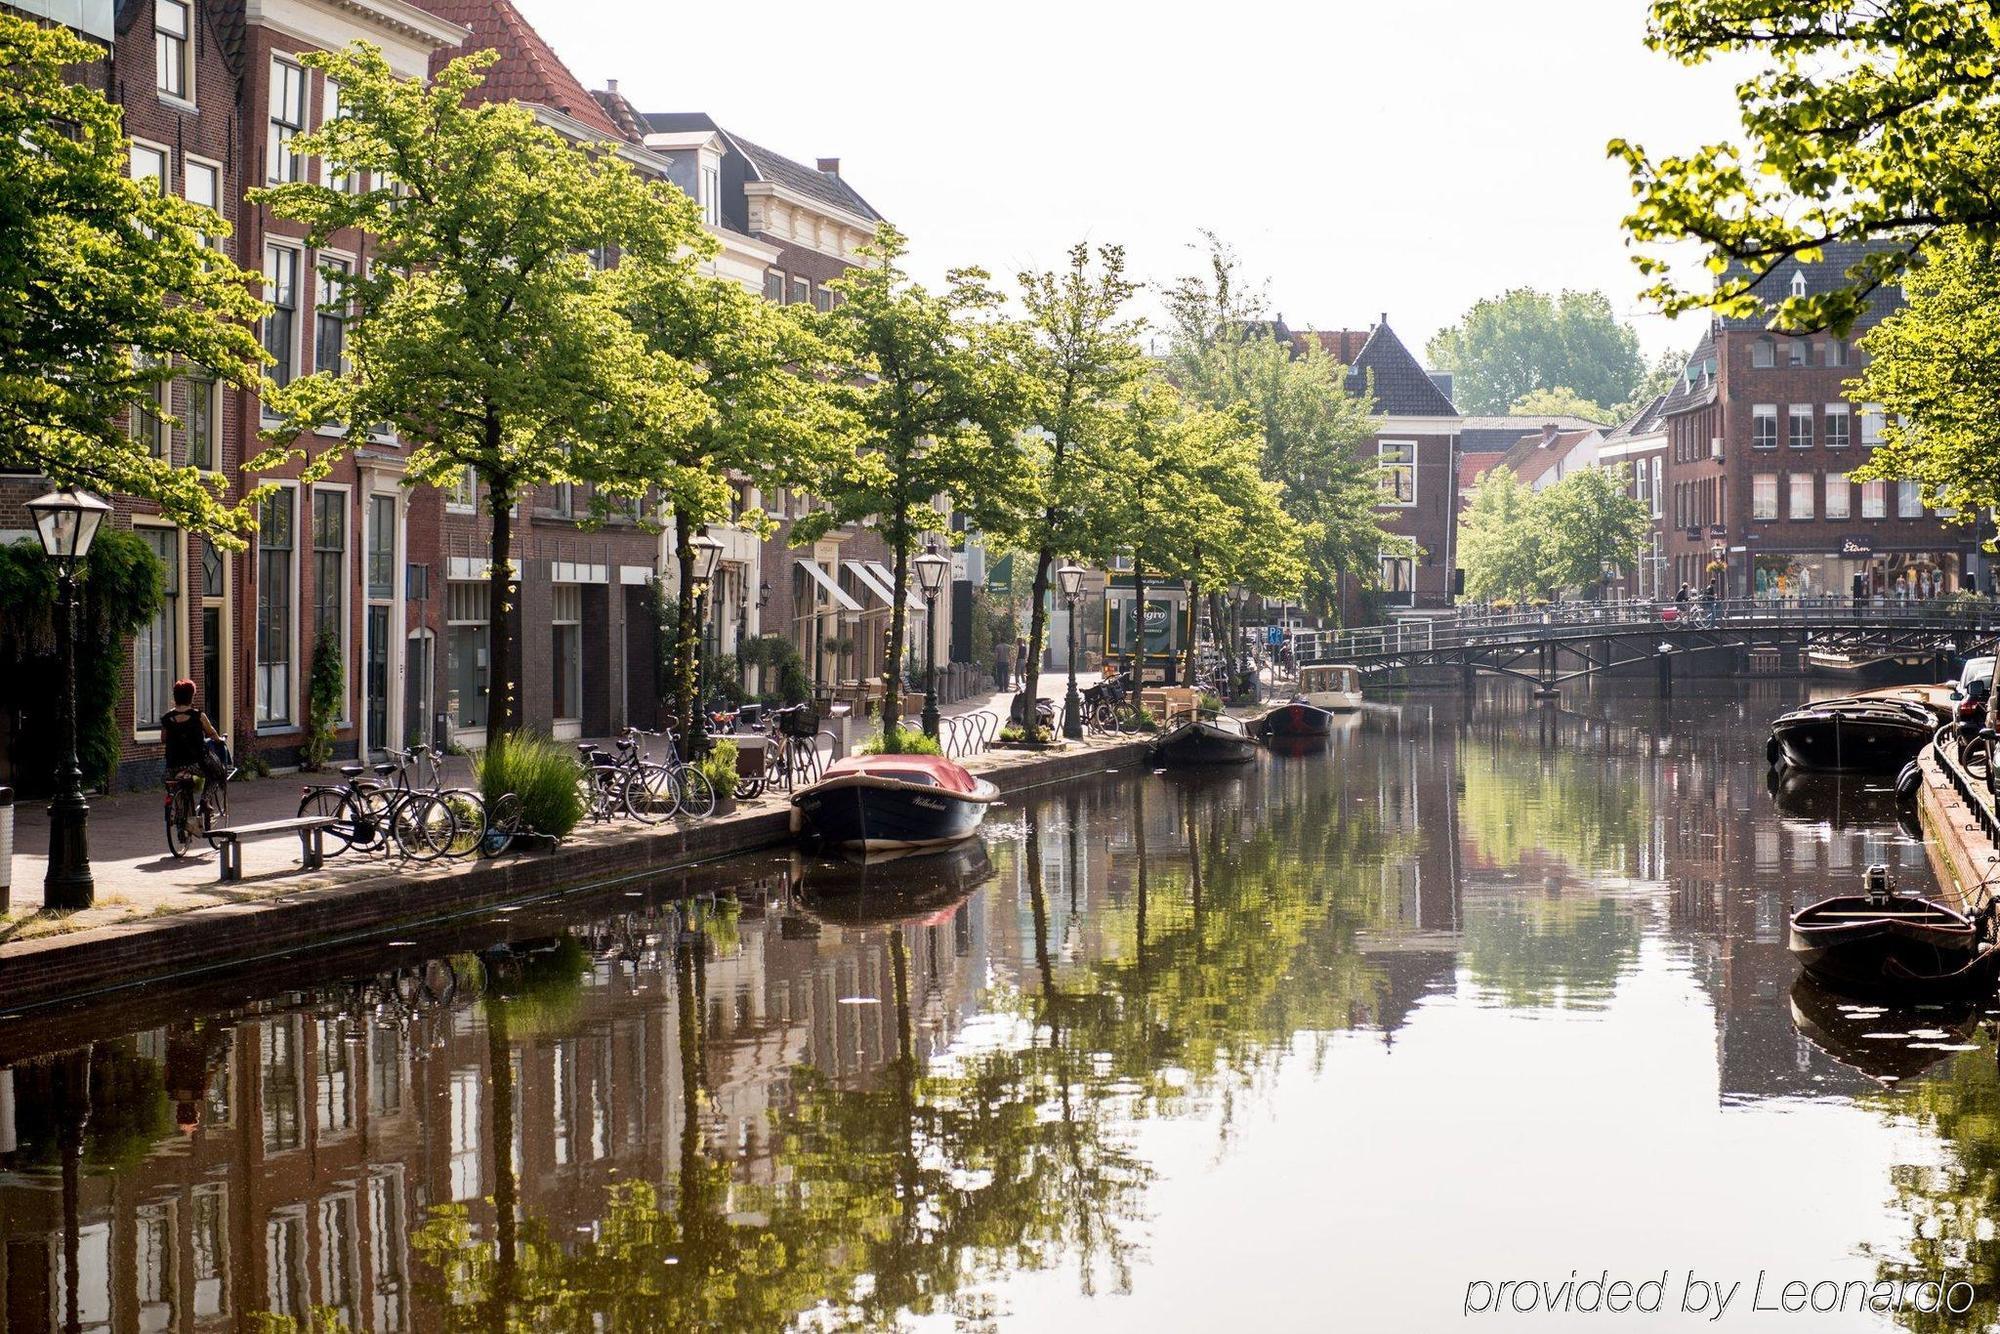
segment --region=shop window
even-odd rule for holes
[[[447,649],[448,708],[455,727],[470,729],[487,725],[490,679],[488,630],[489,622],[490,588],[485,582],[450,582],[447,587],[448,638]]]

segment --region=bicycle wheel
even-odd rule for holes
[[[218,783],[212,782],[204,787],[201,804],[200,819],[202,832],[212,849],[219,849],[219,842],[214,836],[214,831],[226,828],[228,823],[227,781]]]
[[[445,855],[454,859],[469,856],[480,849],[486,833],[486,818],[483,800],[477,792],[461,788],[442,790],[436,794],[448,807],[454,821],[454,835]]]
[[[359,789],[351,794],[356,815],[354,823],[354,846],[364,851],[388,851],[392,841],[391,825],[395,814],[398,793],[386,787],[372,786]]]
[[[364,817],[348,792],[337,788],[314,788],[306,791],[299,804],[297,814],[299,818],[320,817],[333,821],[322,830],[323,856],[334,858],[357,843],[357,831]]]
[[[391,825],[391,832],[398,850],[414,861],[433,861],[450,849],[457,836],[457,822],[449,805],[438,796],[428,793],[408,793],[395,805]]]
[[[706,818],[714,813],[717,798],[714,789],[705,775],[691,766],[683,765],[673,772],[674,782],[677,792],[680,814],[692,819]]]
[[[754,799],[762,794],[766,780],[761,778],[739,778],[734,790],[734,795],[737,800],[741,801]]]
[[[487,813],[486,825],[480,848],[482,855],[489,857],[498,856],[507,850],[521,830],[523,822],[523,803],[518,794],[509,792],[499,797]]]
[[[644,823],[653,824],[672,818],[680,809],[680,794],[672,772],[664,765],[646,762],[626,774],[619,797],[624,809],[634,818]]]
[[[163,803],[166,840],[170,856],[178,860],[186,855],[190,841],[184,805],[184,789],[178,789]]]

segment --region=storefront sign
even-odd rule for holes
[[[1871,538],[1864,536],[1843,536],[1840,543],[1839,554],[1849,557],[1865,557],[1873,554],[1873,547]]]

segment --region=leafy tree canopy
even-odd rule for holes
[[[1555,297],[1531,288],[1517,288],[1473,304],[1458,324],[1440,331],[1426,345],[1430,368],[1453,373],[1453,397],[1460,410],[1472,414],[1500,414],[1532,391],[1567,389],[1591,404],[1623,403],[1646,373],[1634,329],[1618,319],[1608,297],[1601,292],[1566,291]]]
[[[1699,242],[1707,251],[1709,273],[1722,276],[1734,260],[1741,266],[1713,286],[1675,281],[1659,253],[1640,254],[1636,263],[1654,281],[1646,294],[1671,314],[1704,307],[1737,318],[1769,313],[1780,328],[1847,328],[1866,309],[1869,292],[1903,272],[1927,240],[1946,227],[1963,226],[1989,241],[2000,231],[2000,104],[1993,81],[2000,58],[2000,8],[1991,0],[1655,0],[1647,28],[1648,45],[1690,66],[1725,57],[1749,61],[1754,70],[1737,85],[1743,139],[1654,158],[1640,144],[1614,139],[1607,150],[1630,171],[1636,204],[1624,223],[1637,243]],[[1850,270],[1847,283],[1832,292],[1762,297],[1749,291],[1753,281],[1785,258],[1815,259],[1827,241],[1886,239]]]
[[[176,376],[192,373],[242,387],[257,385],[264,358],[250,327],[264,312],[247,275],[207,239],[229,234],[220,216],[127,175],[128,151],[120,111],[99,93],[66,78],[67,67],[100,60],[100,49],[66,31],[0,13],[0,254],[0,469],[45,475],[58,483],[152,499],[177,523],[233,547],[250,522],[247,505],[227,503],[222,480],[153,454],[151,443],[120,424],[125,413]]]
[[[1472,490],[1466,510],[1459,519],[1459,552],[1466,574],[1466,594],[1482,600],[1544,596],[1550,590],[1544,572],[1542,545],[1545,534],[1533,520],[1533,493],[1507,468],[1499,465],[1482,476]]]
[[[1504,467],[1497,467],[1479,479],[1460,522],[1459,551],[1466,570],[1467,594],[1479,599],[1545,597],[1560,589],[1590,589],[1600,584],[1608,570],[1630,567],[1652,525],[1647,508],[1629,495],[1623,469],[1582,468],[1541,491],[1533,491]]]
[[[1520,397],[1509,406],[1508,412],[1516,415],[1543,416],[1553,420],[1559,417],[1572,416],[1607,425],[1615,421],[1615,411],[1585,399],[1567,386],[1551,389],[1536,389]]]

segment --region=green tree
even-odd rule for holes
[[[863,524],[880,533],[892,552],[893,595],[882,717],[891,751],[899,741],[909,564],[920,535],[946,528],[946,505],[983,527],[1006,527],[1006,513],[1020,499],[1019,453],[1014,441],[1020,391],[995,314],[1000,300],[981,269],[953,270],[940,293],[913,281],[901,265],[908,246],[901,233],[884,223],[864,253],[867,260],[833,285],[843,298],[819,323],[841,378],[829,387],[833,408],[853,423],[856,447],[823,471],[813,490],[826,504],[793,525],[791,541],[805,544],[844,524]]]
[[[1472,490],[1466,510],[1459,520],[1459,552],[1466,574],[1466,591],[1470,597],[1486,600],[1502,598],[1519,599],[1546,596],[1551,587],[1545,572],[1544,545],[1547,535],[1535,515],[1535,494],[1507,468],[1499,465],[1482,476]]]
[[[1654,158],[1640,144],[1614,139],[1607,150],[1628,167],[1636,202],[1624,225],[1638,243],[1698,242],[1708,251],[1710,275],[1741,264],[1720,283],[1676,281],[1657,252],[1638,255],[1637,264],[1654,282],[1645,294],[1670,314],[1701,308],[1740,318],[1770,312],[1780,328],[1846,328],[1867,309],[1870,292],[1899,275],[1933,236],[1956,225],[1990,241],[2000,230],[2000,101],[1993,96],[1994,69],[2000,60],[2000,7],[1983,0],[1654,0],[1647,25],[1647,45],[1691,67],[1724,58],[1753,68],[1736,86],[1744,139]],[[1832,291],[1753,294],[1751,283],[1785,258],[1814,259],[1828,241],[1877,241]]]
[[[1616,411],[1587,400],[1566,386],[1550,389],[1537,389],[1521,396],[1509,406],[1508,411],[1512,415],[1538,416],[1551,420],[1561,417],[1578,417],[1604,425],[1614,424]]]
[[[0,266],[0,470],[47,476],[57,484],[150,498],[178,524],[233,546],[251,523],[246,505],[228,503],[224,481],[174,461],[120,421],[138,402],[154,400],[172,378],[195,367],[202,376],[249,389],[258,386],[265,357],[250,328],[266,309],[250,292],[254,276],[243,272],[210,239],[229,235],[220,216],[125,174],[129,149],[119,110],[97,91],[69,80],[69,67],[101,60],[102,50],[63,29],[0,13]]]
[[[1912,268],[1903,281],[1908,303],[1865,335],[1868,362],[1854,383],[1855,396],[1881,405],[1887,414],[1882,443],[1853,473],[1859,480],[1919,480],[1930,503],[1970,520],[2000,504],[2000,426],[1992,409],[2000,394],[2000,273],[1992,243],[1962,230],[1936,243],[1927,261]]]
[[[1377,470],[1360,449],[1372,436],[1371,400],[1346,391],[1346,371],[1308,331],[1302,352],[1270,335],[1262,288],[1246,287],[1234,252],[1215,235],[1206,233],[1206,273],[1182,277],[1164,294],[1171,334],[1166,364],[1168,377],[1196,402],[1223,411],[1242,404],[1264,434],[1258,466],[1265,478],[1283,484],[1282,507],[1300,527],[1305,565],[1300,591],[1307,606],[1322,616],[1338,615],[1343,581],[1357,576],[1370,583],[1378,573],[1378,555],[1384,541]]]
[[[1609,298],[1599,291],[1565,291],[1555,297],[1531,288],[1517,288],[1475,303],[1457,324],[1440,331],[1426,345],[1430,368],[1453,373],[1453,397],[1462,412],[1497,415],[1534,390],[1568,389],[1588,403],[1601,404],[1625,402],[1646,373],[1635,330],[1617,318]]]
[[[1663,351],[1627,400],[1610,409],[1610,419],[1614,422],[1624,422],[1649,405],[1655,398],[1672,390],[1679,379],[1687,360],[1686,354],[1670,349]]]
[[[386,422],[412,443],[405,484],[458,486],[469,470],[482,485],[491,524],[489,657],[495,697],[488,718],[488,744],[518,727],[520,704],[514,648],[513,508],[536,487],[565,483],[594,486],[600,500],[638,501],[653,479],[641,465],[646,439],[683,431],[708,412],[692,385],[692,370],[645,346],[591,252],[663,261],[704,241],[694,203],[669,184],[642,180],[614,151],[582,148],[540,124],[529,109],[510,101],[468,102],[495,56],[488,50],[454,60],[429,82],[398,79],[377,49],[360,44],[347,52],[312,52],[301,59],[340,84],[343,115],[293,142],[293,152],[321,157],[328,177],[366,172],[374,189],[353,193],[303,181],[251,192],[251,201],[307,225],[309,245],[350,227],[368,237],[374,261],[343,284],[351,305],[349,373],[323,369],[267,396],[282,422],[257,468],[301,457],[298,432],[331,422],[346,424],[340,443],[307,464],[310,478]]]
[[[1138,341],[1141,325],[1124,312],[1138,286],[1125,277],[1122,247],[1099,247],[1094,272],[1090,246],[1078,243],[1061,270],[1021,272],[1018,278],[1025,317],[1016,328],[1016,355],[1025,402],[1019,485],[1028,493],[1003,538],[1034,554],[1026,677],[1019,689],[1027,700],[1037,699],[1040,664],[1047,630],[1047,603],[1056,561],[1064,556],[1106,565],[1122,546],[1115,508],[1104,503],[1105,493],[1120,483],[1122,411],[1148,367]]]
[[[679,431],[663,432],[639,417],[626,467],[651,485],[660,500],[674,544],[678,575],[669,666],[670,712],[680,733],[690,735],[696,701],[700,631],[695,607],[693,538],[705,526],[738,521],[764,536],[771,526],[758,509],[737,512],[736,478],[763,489],[803,486],[848,447],[848,425],[838,416],[825,389],[824,346],[809,327],[810,306],[775,306],[731,280],[699,272],[696,261],[714,248],[704,235],[703,244],[666,259],[635,258],[622,263],[608,279],[626,316],[675,378],[687,367],[699,368],[693,386],[705,410],[689,416]]]
[[[1544,572],[1553,587],[1601,591],[1611,572],[1631,567],[1652,527],[1649,509],[1630,494],[1627,471],[1622,465],[1616,468],[1583,468],[1535,495],[1532,521],[1541,529]]]

